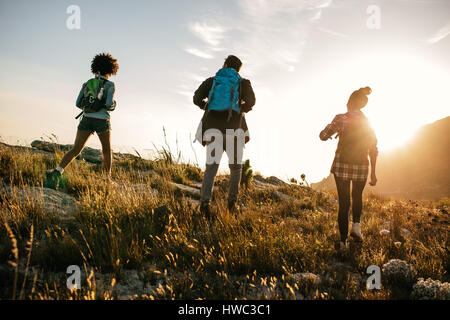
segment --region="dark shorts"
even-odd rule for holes
[[[80,121],[80,122],[78,126],[78,130],[84,131],[88,131],[91,133],[95,132],[99,134],[112,129],[111,128],[110,121],[102,119],[84,118]]]

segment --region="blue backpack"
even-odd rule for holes
[[[242,80],[238,73],[234,69],[230,68],[223,68],[217,72],[214,78],[213,84],[208,96],[208,110],[223,111],[229,110],[228,121],[231,117],[232,111],[233,110],[240,113],[239,98],[239,86]]]

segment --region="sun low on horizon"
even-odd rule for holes
[[[411,141],[419,128],[449,115],[450,106],[440,100],[441,93],[446,92],[449,78],[447,73],[439,67],[436,63],[425,58],[412,55],[401,55],[397,53],[382,54],[378,53],[363,61],[355,66],[366,73],[370,79],[369,84],[373,91],[369,98],[369,104],[363,109],[376,133],[380,151],[390,151],[403,146]]]

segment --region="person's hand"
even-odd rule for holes
[[[375,173],[372,173],[371,175],[371,179],[369,183],[371,187],[372,186],[376,186],[377,182],[377,178]]]

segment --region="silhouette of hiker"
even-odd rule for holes
[[[371,90],[368,86],[355,91],[351,95],[348,101],[347,106],[348,112],[344,114],[340,114],[336,115],[332,122],[320,133],[320,139],[324,141],[328,140],[337,132],[336,138],[340,138],[331,170],[334,175],[338,193],[339,203],[338,221],[340,236],[340,249],[345,249],[347,246],[348,222],[348,216],[350,205],[350,181],[352,184],[352,216],[353,222],[350,234],[351,237],[358,241],[362,241],[362,237],[360,229],[360,219],[362,211],[362,194],[368,177],[369,157],[371,166],[371,178],[370,185],[375,186],[377,182],[375,171],[378,152],[377,147],[377,140],[374,132],[370,126],[367,117],[359,110],[365,107],[368,102],[367,95],[371,94]]]
[[[211,77],[205,80],[195,92],[193,99],[194,104],[205,110],[204,115],[198,129],[196,137],[206,148],[207,154],[206,168],[202,184],[200,210],[207,218],[211,217],[210,208],[210,201],[215,177],[217,173],[222,155],[225,149],[229,160],[230,176],[228,198],[228,210],[235,214],[238,210],[237,202],[242,171],[242,160],[244,144],[249,141],[248,128],[245,120],[244,113],[251,111],[255,103],[255,96],[249,80],[241,78],[239,74],[242,64],[241,60],[235,56],[231,55],[226,58],[222,68],[216,73],[215,77]]]
[[[46,180],[47,187],[55,187],[64,170],[81,152],[90,136],[95,132],[99,137],[102,147],[104,172],[109,180],[110,176],[112,159],[110,133],[111,128],[110,121],[110,111],[114,110],[116,106],[114,99],[115,87],[114,83],[108,80],[109,77],[116,74],[119,67],[116,59],[107,53],[102,53],[95,56],[91,64],[91,71],[96,76],[83,84],[76,101],[76,106],[84,111],[78,117],[83,116],[79,124],[74,144],[71,150],[66,153],[57,167],[47,173]]]

